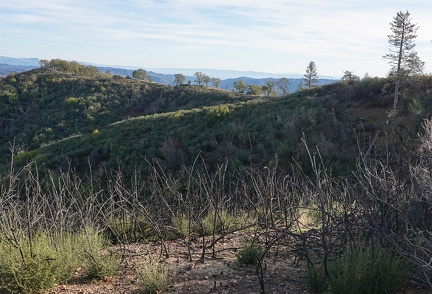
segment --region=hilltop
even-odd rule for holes
[[[156,69],[147,69],[147,76],[157,83],[174,86],[175,74],[182,73],[185,77],[185,82],[194,84],[195,79],[194,74],[197,72],[202,72],[212,77],[221,78],[220,88],[226,90],[233,90],[233,83],[240,80],[244,81],[247,85],[254,85],[261,86],[270,81],[276,81],[280,78],[284,77],[289,78],[290,82],[289,87],[290,93],[297,90],[302,79],[303,75],[294,73],[288,74],[279,74],[259,72],[249,71],[224,70],[204,69],[178,68],[173,68],[167,69],[160,68]],[[12,73],[19,73],[38,68],[40,59],[36,58],[16,58],[0,56],[0,76],[6,76]],[[117,75],[123,77],[133,77],[133,71],[139,69],[136,67],[126,67],[116,66],[96,65],[89,63],[80,62],[80,64],[94,66],[102,73],[109,73],[113,75]],[[318,81],[318,85],[324,85],[338,81],[334,77],[322,76]]]

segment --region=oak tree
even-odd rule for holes
[[[221,79],[217,78],[211,78],[211,82],[215,88],[219,88],[221,81]]]
[[[41,59],[39,62],[40,67],[44,68],[48,68],[49,66],[50,61],[46,59]]]
[[[206,88],[208,85],[211,81],[211,77],[207,76],[209,75],[204,74],[203,79],[204,84],[205,82]]]
[[[177,86],[184,84],[185,80],[185,76],[183,74],[179,73],[180,74],[175,74],[174,79],[175,77],[174,82],[174,84]]]
[[[199,72],[195,72],[194,76],[195,76],[196,80],[195,78],[195,83],[199,86],[203,85],[203,83],[204,83],[207,76],[207,75],[203,74],[205,73]]]
[[[141,80],[146,80],[147,78],[147,71],[143,69],[139,68],[141,69],[135,70],[132,72],[132,76],[134,79]]]
[[[248,86],[247,84],[247,92],[245,92],[249,95],[254,95],[258,96],[262,94],[261,93],[262,88],[258,85],[249,84]]]
[[[274,88],[276,84],[274,81],[268,80],[262,87],[262,92],[268,97],[273,94],[274,90]]]
[[[243,93],[244,93],[247,88],[247,87],[243,80],[238,80],[233,83],[233,88],[236,92]]]
[[[279,91],[280,89],[282,96],[289,94],[289,88],[290,82],[289,84],[289,79],[288,79],[284,77],[282,78],[280,78],[277,82],[277,86]]]

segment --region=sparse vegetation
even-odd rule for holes
[[[246,265],[256,265],[261,258],[261,254],[262,255],[264,251],[263,246],[258,243],[257,244],[257,240],[246,240],[243,244],[236,256],[239,263]]]
[[[163,293],[168,287],[170,283],[171,274],[168,268],[164,265],[154,260],[146,260],[140,267],[137,272],[138,281],[140,293],[148,294],[152,294]]]

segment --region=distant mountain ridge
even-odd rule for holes
[[[4,64],[18,66],[38,67],[40,59],[36,58],[16,58],[10,57],[0,56],[0,64]]]
[[[14,72],[17,73],[18,73],[30,70],[36,68],[35,66],[31,66],[17,65],[4,64],[0,63],[0,77],[2,76],[6,76]]]
[[[294,92],[298,89],[299,85],[303,80],[303,74],[279,74],[249,71],[224,70],[212,69],[175,68],[174,68],[158,68],[154,69],[147,69],[148,75],[152,78],[154,82],[169,85],[174,85],[175,74],[182,73],[185,77],[185,82],[194,84],[195,78],[193,75],[196,72],[202,72],[211,77],[221,78],[220,89],[231,90],[234,82],[241,80],[247,84],[262,86],[268,81],[276,81],[280,78],[285,77],[290,80],[289,92]],[[17,58],[0,56],[0,76],[6,76],[13,72],[18,73],[39,67],[39,63],[40,59],[36,58]],[[92,64],[98,68],[100,72],[110,72],[114,75],[129,76],[131,77],[134,70],[140,67],[132,67],[102,66]],[[326,76],[320,76],[318,83],[319,86],[331,83],[339,80],[332,77]],[[81,63],[84,64],[89,64],[91,63]]]
[[[302,74],[290,73],[271,73],[251,71],[226,70],[214,69],[210,69],[178,68],[152,68],[151,71],[160,73],[164,74],[181,73],[185,75],[193,76],[194,72],[201,72],[205,73],[210,76],[222,79],[227,79],[241,77],[246,77],[259,79],[266,78],[280,78],[284,77],[295,78],[300,78],[304,76]]]

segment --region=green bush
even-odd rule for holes
[[[351,293],[355,294],[372,293],[397,293],[400,288],[407,283],[411,267],[409,263],[401,257],[379,246],[362,246],[347,248],[345,252],[338,258],[330,262],[328,267],[330,279],[327,282],[330,293]],[[311,290],[321,292],[325,290],[325,276],[322,269],[319,270],[312,267],[308,263],[308,280]]]
[[[230,212],[225,209],[218,212],[215,219],[215,210],[210,210],[200,221],[194,220],[190,220],[192,224],[189,224],[189,220],[185,214],[180,214],[174,217],[171,222],[176,231],[177,237],[184,237],[188,235],[189,229],[190,225],[191,234],[197,234],[200,236],[208,236],[213,234],[213,229],[215,234],[221,234],[227,231],[233,230],[241,227],[246,225],[249,220],[248,216],[245,212],[241,211],[237,212]]]
[[[152,226],[148,220],[144,217],[122,216],[120,217],[116,217],[109,221],[108,224],[111,240],[114,242],[130,243],[135,242],[142,240],[156,240],[158,237]]]
[[[0,242],[0,288],[8,293],[30,293],[43,291],[52,287],[56,284],[66,282],[78,267],[80,262],[80,254],[78,254],[78,245],[77,240],[73,235],[64,233],[54,234],[50,234],[40,231],[30,238],[23,233],[9,232],[9,235],[15,237]]]
[[[324,270],[322,267],[316,268],[316,265],[309,261],[307,263],[307,279],[309,286],[310,290],[315,293],[319,293],[324,292],[327,288],[327,279],[325,275]]]
[[[396,293],[408,280],[410,267],[406,260],[378,246],[360,246],[357,248],[349,248],[341,257],[330,264],[330,273],[331,277],[330,286],[331,293]]]
[[[236,255],[238,262],[242,264],[249,265],[256,265],[260,258],[263,253],[263,247],[259,244],[258,244],[256,240],[252,240],[254,241],[248,241],[244,242],[241,248],[237,254]]]
[[[222,208],[217,214],[215,219],[215,211],[211,210],[204,216],[200,223],[195,225],[195,232],[202,236],[213,235],[213,229],[215,234],[220,234],[224,232],[239,228],[245,225],[248,221],[248,217],[246,213],[242,212],[230,212]]]
[[[413,115],[420,117],[423,111],[424,107],[419,99],[415,98],[413,98],[409,103],[409,109]]]
[[[167,267],[165,267],[159,263],[152,260],[150,260],[145,262],[137,272],[138,282],[141,292],[145,294],[151,294],[162,293],[169,286],[170,280],[170,273]]]
[[[189,221],[188,217],[184,214],[178,214],[172,218],[171,222],[176,231],[175,235],[172,237],[184,237],[188,235],[189,231],[189,226],[191,226],[191,230],[193,230],[192,226],[194,225],[188,223],[193,221],[191,220]]]
[[[113,276],[116,272],[119,266],[119,257],[115,253],[111,252],[104,253],[100,253],[89,255],[85,267],[85,273],[89,279],[103,279],[107,277]]]
[[[80,241],[82,248],[84,256],[86,257],[86,261],[84,267],[84,271],[88,278],[93,279],[102,279],[114,275],[117,270],[119,266],[119,256],[114,253],[103,249],[109,244],[108,240],[102,233],[98,232],[95,228],[87,227],[80,234]]]

